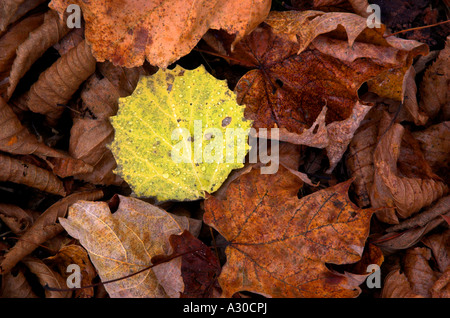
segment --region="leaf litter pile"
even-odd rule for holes
[[[154,298],[291,297],[450,298],[450,89],[450,30],[448,1],[295,0],[286,2],[263,0],[246,1],[186,0],[131,1],[5,0],[0,3],[0,293],[3,298],[64,298],[147,297]],[[369,4],[381,5],[381,24],[371,29],[367,23],[372,11],[366,10]],[[70,28],[66,22],[74,18],[65,8],[74,3],[81,9],[80,27]],[[68,289],[69,281],[85,288]]]

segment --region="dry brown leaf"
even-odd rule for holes
[[[299,199],[297,193],[303,182],[282,165],[276,174],[266,175],[260,173],[259,169],[253,169],[230,184],[227,190],[227,198],[222,201],[210,195],[205,202],[204,222],[218,230],[228,242],[226,252],[227,260],[219,277],[219,283],[223,291],[222,297],[230,297],[236,292],[245,290],[271,297],[356,297],[359,292],[357,287],[366,277],[348,273],[340,274],[327,268],[324,263],[343,264],[355,263],[360,259],[364,249],[364,243],[369,231],[370,218],[373,212],[371,209],[361,210],[349,200],[347,193],[350,182],[341,183],[333,187],[325,189]]]
[[[272,11],[264,22],[270,25],[273,29],[275,33],[281,33],[288,34],[293,41],[297,41],[299,44],[298,54],[305,50],[314,39],[320,35],[335,31],[336,36],[343,38],[347,37],[348,43],[351,47],[358,37],[368,39],[373,43],[387,47],[387,42],[383,37],[386,27],[382,24],[380,28],[369,28],[367,24],[367,19],[355,14],[342,12],[331,12],[327,13],[319,11],[306,11],[286,11],[280,12]]]
[[[44,260],[46,264],[50,264],[57,268],[61,276],[66,280],[70,273],[67,273],[67,269],[69,265],[74,264],[79,266],[81,275],[80,284],[82,286],[87,286],[92,284],[94,279],[97,275],[95,269],[89,259],[88,254],[84,248],[78,245],[74,245],[72,244],[61,248],[56,255],[49,257]],[[84,288],[75,291],[74,298],[92,298],[94,295],[94,287],[89,288]]]
[[[42,214],[39,217],[27,231],[21,236],[19,241],[6,253],[4,258],[0,263],[0,273],[4,273],[10,271],[18,262],[37,248],[39,243],[40,245],[63,231],[63,229],[61,225],[57,223],[59,217],[64,217],[66,214],[69,206],[80,200],[95,200],[100,199],[103,195],[103,191],[99,190],[96,190],[91,192],[82,192],[72,194],[62,199],[51,206]]]
[[[84,27],[82,26],[83,27],[73,29],[62,38],[59,42],[52,46],[58,51],[58,52],[60,56],[67,54],[69,50],[75,47],[81,43],[84,39]]]
[[[75,178],[96,184],[113,184],[120,185],[124,180],[113,173],[113,169],[115,169],[117,165],[111,152],[106,146],[113,140],[114,132],[113,128],[108,119],[99,119],[95,120],[87,118],[81,119],[75,118],[71,130],[69,145],[69,154],[73,157],[89,164],[94,167],[93,171],[85,174],[78,174]]]
[[[58,14],[50,10],[45,15],[43,24],[38,28],[30,33],[28,38],[18,47],[16,56],[11,69],[9,80],[9,84],[6,95],[6,100],[10,99],[20,80],[38,58],[42,56],[46,50],[59,41],[70,29],[68,28],[65,20],[59,18]]]
[[[433,287],[431,292],[433,298],[446,298],[446,299],[450,298],[450,267],[447,267],[446,271],[442,275],[435,283]]]
[[[65,280],[56,272],[47,266],[43,261],[39,259],[34,257],[28,256],[22,260],[22,263],[27,266],[30,271],[35,275],[36,275],[41,285],[44,286],[46,285],[61,289],[67,289],[67,285]],[[45,288],[45,298],[70,298],[72,295],[72,291],[62,291],[64,292],[56,291],[52,291]]]
[[[448,187],[441,181],[437,177],[433,178],[429,175],[431,168],[427,167],[425,161],[420,162],[416,162],[412,165],[404,165],[404,168],[398,166],[399,160],[402,150],[402,139],[405,133],[405,128],[399,124],[393,124],[391,128],[381,137],[374,153],[374,182],[370,194],[372,206],[376,208],[387,207],[395,207],[397,213],[385,213],[377,212],[376,214],[379,219],[386,223],[395,224],[399,223],[399,218],[403,219],[408,217],[422,209],[441,197],[448,191]],[[417,158],[412,157],[411,160],[417,160]],[[402,156],[402,162],[406,159]]]
[[[33,291],[24,274],[24,270],[20,268],[14,273],[10,272],[2,275],[2,281],[0,291],[0,298],[39,298]]]
[[[399,122],[406,121],[414,122],[418,126],[424,125],[428,120],[428,116],[420,110],[417,100],[417,96],[416,77],[415,79],[416,73],[414,67],[410,67],[410,68],[405,74],[405,79],[404,96],[403,105],[397,107],[401,107],[401,109],[397,119]]]
[[[9,105],[0,96],[0,151],[7,152],[13,154],[35,154],[39,156],[61,157],[63,154],[54,149],[49,147],[43,143],[38,142],[37,138],[28,131],[21,123]]]
[[[448,184],[450,181],[450,129],[450,121],[446,121],[429,127],[425,130],[412,133],[414,137],[419,143],[424,155],[425,159],[436,174],[440,175]]]
[[[414,292],[407,278],[404,273],[401,273],[399,269],[397,269],[392,271],[386,276],[383,287],[381,297],[384,298],[424,298]]]
[[[379,129],[378,127],[382,114],[379,107],[374,107],[367,115],[355,133],[348,147],[349,151],[346,157],[346,165],[352,177],[354,178],[353,187],[356,197],[355,199],[360,207],[366,207],[371,204],[369,195],[373,182],[374,169],[373,164],[373,153],[376,146]]]
[[[0,4],[0,32],[6,30],[7,26],[15,22],[27,13],[39,5],[45,2],[47,0],[3,0]]]
[[[438,57],[434,63],[426,70],[420,86],[420,94],[421,96],[419,104],[422,109],[427,113],[430,118],[434,118],[441,112],[443,116],[441,118],[444,120],[450,120],[450,72],[449,68],[450,62],[450,37],[447,37],[445,48],[440,52]]]
[[[44,14],[37,14],[32,16],[28,17],[16,24],[12,26],[6,34],[0,38],[0,80],[8,76],[10,70],[13,62],[16,56],[16,50],[21,43],[27,39],[29,33],[35,29],[42,24],[44,18]],[[0,96],[2,92],[0,89]]]
[[[8,227],[13,233],[17,235],[21,235],[31,227],[33,223],[35,218],[31,212],[24,210],[17,206],[10,204],[0,203],[0,218]]]
[[[40,75],[38,81],[31,86],[30,90],[15,101],[16,106],[24,110],[30,110],[36,113],[44,114],[47,120],[51,125],[55,125],[65,109],[62,105],[65,105],[83,82],[95,71],[96,63],[89,46],[84,40],[66,54],[61,57],[50,67]]]
[[[56,177],[53,173],[49,171],[18,159],[13,158],[6,155],[0,154],[0,165],[2,168],[0,171],[0,181],[7,181],[26,185],[40,190],[46,192],[58,195],[65,196],[66,194],[62,181]]]
[[[342,10],[343,6],[350,11],[352,11],[364,17],[368,16],[367,8],[369,4],[367,0],[314,0],[310,1],[298,0],[292,0],[291,2],[294,7],[302,9],[303,6],[310,5],[314,8],[323,11],[333,11]]]
[[[86,39],[92,46],[94,55],[99,62],[107,60],[111,61],[116,65],[128,67],[139,66],[143,64],[145,59],[152,65],[164,68],[190,52],[206,32],[210,29],[222,29],[232,34],[236,34],[239,39],[252,30],[263,21],[270,9],[271,1],[264,0],[242,1],[202,1],[184,0],[170,1],[162,0],[149,2],[145,1],[110,1],[108,5],[100,5],[96,2],[57,0],[53,0],[49,5],[60,13],[64,12],[68,4],[78,4],[82,8],[84,18],[86,22]]]
[[[441,273],[444,273],[450,264],[450,228],[441,233],[436,233],[425,237],[422,241],[427,247],[431,249],[437,267]]]
[[[431,258],[431,250],[427,248],[416,247],[408,249],[404,258],[404,267],[403,265],[404,272],[411,286],[413,292],[426,298],[431,298],[431,289],[437,279],[436,275],[428,263]]]
[[[122,277],[134,273],[151,265],[151,257],[156,255],[172,253],[168,237],[173,234],[181,234],[185,229],[198,234],[200,221],[173,215],[155,206],[137,199],[125,197],[118,195],[120,202],[117,210],[112,214],[106,202],[93,202],[81,201],[73,205],[70,209],[67,219],[60,218],[60,223],[69,234],[80,241],[84,248],[88,251],[90,258],[103,282]],[[183,291],[184,287],[181,275],[181,259],[177,258],[165,263],[161,264],[134,276],[104,285],[111,297],[179,297],[179,293]]]

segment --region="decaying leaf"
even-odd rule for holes
[[[362,255],[365,240],[368,234],[370,220],[373,210],[369,209],[361,210],[349,200],[347,193],[351,181],[339,184],[333,187],[318,191],[299,200],[296,193],[302,184],[299,178],[281,166],[277,174],[263,176],[257,168],[237,179],[228,187],[226,200],[219,200],[211,196],[206,199],[204,221],[219,231],[227,240],[229,244],[226,250],[227,260],[219,277],[219,282],[223,292],[223,297],[230,297],[236,292],[245,290],[273,297],[354,297],[359,294],[357,286],[362,282],[349,273],[341,274],[329,270],[324,263],[345,264],[357,262]]]
[[[111,119],[115,132],[115,137],[111,149],[117,161],[118,167],[115,172],[121,176],[139,197],[155,197],[159,200],[193,200],[204,197],[206,191],[211,193],[217,190],[233,169],[241,168],[248,149],[247,137],[252,123],[243,118],[244,107],[237,104],[234,95],[228,88],[225,81],[218,80],[212,76],[202,67],[189,71],[178,66],[172,70],[160,71],[149,77],[142,77],[135,91],[131,96],[120,99],[119,113]]]
[[[55,176],[52,172],[15,158],[6,155],[0,154],[0,166],[3,166],[0,170],[0,181],[8,181],[26,185],[50,193],[58,195],[65,196],[66,194],[62,181]]]
[[[67,27],[66,21],[60,18],[54,11],[50,10],[45,15],[43,24],[38,28],[30,33],[28,38],[18,47],[15,59],[12,66],[9,78],[9,85],[7,89],[6,97],[7,101],[11,98],[20,80],[23,76],[31,67],[34,62],[49,48],[60,40],[60,39],[71,30]]]
[[[8,76],[10,70],[13,62],[16,56],[16,50],[21,43],[28,37],[28,34],[42,24],[44,16],[43,14],[36,14],[38,15],[33,15],[21,21],[12,27],[4,36],[0,37],[0,80]]]
[[[120,202],[117,210],[112,215],[106,202],[95,202],[81,201],[71,206],[67,219],[59,218],[60,223],[71,236],[79,240],[89,254],[91,260],[103,282],[132,274],[151,265],[151,257],[160,254],[171,254],[169,236],[173,234],[181,234],[185,229],[198,234],[199,226],[199,221],[173,215],[159,208],[141,200],[119,196]],[[184,288],[181,272],[181,259],[177,258],[136,275],[113,283],[106,284],[105,287],[111,297],[178,297]]]
[[[89,259],[88,254],[84,248],[78,245],[74,245],[72,244],[61,248],[56,255],[46,258],[44,262],[55,266],[62,277],[63,277],[66,281],[70,273],[66,272],[70,265],[74,264],[79,266],[81,275],[80,282],[80,286],[87,286],[92,284],[94,279],[97,275],[95,269]],[[75,298],[91,298],[94,294],[94,287],[89,288],[85,288],[75,291]]]
[[[27,13],[45,1],[46,0],[3,0],[0,4],[0,32],[6,30],[7,26],[15,22]]]
[[[380,207],[396,207],[396,213],[391,210],[388,212],[376,213],[377,217],[384,222],[392,224],[397,224],[400,220],[408,217],[422,209],[441,197],[448,191],[447,185],[440,180],[437,176],[432,174],[431,169],[424,160],[418,160],[418,156],[420,152],[415,151],[415,156],[410,157],[411,162],[407,162],[406,152],[402,153],[402,149],[408,149],[408,147],[402,147],[402,138],[405,134],[405,130],[403,126],[399,124],[393,124],[391,128],[381,137],[374,153],[374,182],[370,194],[372,206],[376,208]],[[398,166],[400,156],[405,164],[402,166]]]
[[[22,261],[34,275],[36,275],[42,287],[46,285],[61,289],[66,289],[67,287],[66,281],[62,278],[60,274],[53,270],[49,267],[41,260],[34,257],[29,256],[22,260]],[[62,292],[58,291],[53,291],[46,289],[45,292],[45,298],[70,298],[72,295],[72,291],[66,291]]]
[[[96,62],[91,53],[90,48],[84,40],[60,58],[50,67],[41,74],[37,82],[33,84],[29,91],[23,95],[15,102],[17,106],[23,110],[30,110],[36,113],[40,113],[45,115],[50,124],[55,125],[64,110],[62,105],[66,104],[79,87],[95,70]]]
[[[69,206],[80,200],[96,200],[100,198],[104,195],[102,190],[95,190],[97,191],[74,193],[62,199],[51,206],[43,213],[39,216],[30,228],[20,237],[21,239],[6,253],[4,258],[0,263],[0,273],[5,273],[10,271],[16,264],[33,251],[41,244],[54,237],[63,231],[63,229],[61,225],[57,223],[58,218],[66,215]]]
[[[149,2],[145,1],[110,1],[106,4],[96,2],[57,0],[52,0],[50,6],[62,14],[70,3],[78,4],[82,8],[84,18],[86,22],[86,39],[92,46],[94,55],[98,61],[102,62],[107,59],[117,65],[128,67],[141,66],[146,58],[153,65],[164,68],[190,52],[205,33],[210,29],[222,29],[241,38],[264,20],[268,13],[271,2],[266,0],[240,1],[202,1],[184,0],[170,1],[162,0]]]
[[[10,204],[0,203],[0,218],[8,227],[12,231],[17,235],[20,235],[31,227],[34,221],[34,215],[28,211],[26,211],[17,206]]]
[[[175,257],[179,254],[182,259],[181,271],[185,287],[183,292],[180,296],[183,298],[210,298],[220,296],[220,286],[218,285],[217,278],[220,275],[221,267],[218,259],[211,249],[185,229],[181,235],[171,235],[169,238],[173,251],[171,255],[158,255],[152,258],[153,263],[163,262],[166,259]]]
[[[409,282],[404,273],[401,273],[399,269],[392,271],[386,276],[383,287],[382,294],[381,298],[424,298],[413,291]]]
[[[38,298],[38,296],[33,292],[32,288],[28,282],[23,269],[19,269],[15,274],[10,272],[6,274],[2,275],[2,281],[0,291],[0,298]]]
[[[450,120],[450,73],[448,65],[450,64],[450,37],[447,37],[445,48],[440,52],[438,57],[434,63],[425,71],[424,77],[421,83],[420,90],[421,97],[420,102],[420,107],[427,113],[429,117],[434,118],[440,113],[442,114],[444,120]]]

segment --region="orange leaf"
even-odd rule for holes
[[[263,175],[255,168],[229,185],[226,200],[220,200],[210,196],[205,202],[204,222],[214,227],[228,240],[229,244],[226,249],[227,261],[218,280],[223,290],[223,297],[230,297],[236,292],[245,290],[273,297],[354,297],[358,295],[358,286],[362,281],[355,276],[348,273],[342,274],[329,270],[324,263],[343,264],[355,263],[360,260],[368,233],[370,220],[373,210],[369,209],[361,210],[349,200],[347,193],[351,180],[298,199],[297,193],[302,183],[299,178],[281,166],[277,174]]]
[[[120,66],[130,67],[142,65],[146,57],[150,64],[164,68],[190,52],[205,33],[210,29],[223,29],[241,38],[264,20],[270,8],[271,1],[265,0],[243,1],[217,1],[204,0],[200,1],[184,0],[169,1],[165,0],[154,1],[116,0],[106,2],[102,1],[83,1],[53,0],[49,5],[60,13],[64,13],[67,4],[79,4],[83,11],[83,16],[86,22],[86,39],[92,46],[94,55],[100,63],[107,59]]]

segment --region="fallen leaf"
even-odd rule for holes
[[[51,10],[45,14],[43,24],[38,28],[31,32],[26,40],[17,48],[16,57],[12,66],[9,78],[9,85],[7,89],[6,98],[7,102],[11,98],[20,80],[31,67],[45,51],[60,40],[64,35],[68,33],[70,29],[68,28],[65,20],[59,18],[57,14]]]
[[[435,173],[441,176],[448,184],[450,180],[449,174],[450,170],[450,160],[448,155],[450,152],[450,121],[446,121],[435,125],[433,125],[422,131],[413,132],[412,134],[419,143],[425,159]]]
[[[406,218],[417,212],[421,209],[428,206],[441,197],[448,191],[448,187],[436,176],[430,175],[432,173],[430,167],[426,165],[426,160],[421,160],[417,161],[417,156],[409,158],[410,162],[399,168],[399,158],[406,161],[407,158],[402,154],[402,139],[405,134],[405,128],[399,124],[393,124],[387,132],[381,137],[377,146],[374,152],[374,182],[370,194],[371,202],[373,208],[390,207],[395,207],[397,212],[381,213],[377,212],[376,214],[379,219],[385,223],[396,224],[402,219]]]
[[[100,277],[102,282],[127,276],[151,265],[151,257],[160,254],[171,254],[169,236],[173,234],[181,234],[185,229],[195,233],[199,230],[198,221],[173,215],[155,206],[137,199],[124,197],[119,195],[120,202],[117,210],[112,215],[106,202],[95,202],[81,201],[71,206],[67,219],[61,218],[59,220],[64,229],[73,237],[79,240],[87,252]],[[181,259],[177,258],[169,262],[161,264],[137,275],[104,285],[110,297],[179,297],[179,293],[183,291],[184,286],[181,274]]]
[[[43,23],[44,14],[37,14],[26,18],[21,21],[10,28],[10,29],[4,36],[0,37],[0,79],[3,79],[8,76],[11,69],[12,64],[16,56],[16,51],[18,47],[21,43],[27,39],[29,33]]]
[[[408,249],[404,258],[404,264],[403,268],[406,276],[411,285],[412,290],[413,292],[426,298],[431,298],[431,289],[437,279],[436,275],[428,263],[431,258],[431,250],[427,248],[416,247]]]
[[[227,260],[219,277],[219,282],[223,292],[222,297],[230,297],[236,292],[245,290],[273,297],[356,297],[359,293],[358,285],[364,281],[365,277],[360,280],[348,273],[342,274],[330,271],[324,263],[345,264],[357,262],[361,257],[369,230],[369,223],[373,210],[369,209],[361,210],[349,200],[347,193],[351,180],[320,191],[298,200],[297,193],[302,184],[301,180],[281,166],[277,174],[263,176],[257,168],[243,175],[228,187],[226,200],[219,200],[211,196],[206,199],[205,206],[204,222],[219,231],[230,242],[226,249]]]
[[[32,213],[24,210],[17,206],[10,204],[0,203],[0,218],[8,227],[14,234],[19,235],[26,231],[31,227],[34,222],[34,217]]]
[[[441,273],[444,273],[450,264],[450,228],[441,233],[436,233],[428,236],[422,239],[422,243],[431,249],[434,259],[436,263],[437,267]]]
[[[5,273],[9,271],[21,260],[32,252],[41,244],[54,237],[63,231],[61,225],[57,223],[58,218],[66,215],[69,206],[82,199],[91,200],[96,200],[100,198],[104,195],[102,190],[95,190],[97,191],[74,193],[60,200],[48,208],[45,212],[40,215],[29,229],[24,233],[13,247],[6,253],[4,258],[0,263],[0,273]]]
[[[0,154],[0,166],[4,167],[0,171],[0,181],[7,181],[26,185],[50,193],[62,196],[65,196],[66,194],[62,181],[55,176],[52,172],[6,155]]]
[[[84,248],[78,245],[74,245],[72,244],[61,248],[56,255],[49,257],[44,260],[46,264],[55,266],[62,277],[66,280],[71,272],[67,273],[68,266],[74,264],[79,266],[81,275],[80,286],[87,286],[92,284],[94,279],[97,275],[95,269],[89,259],[88,254]],[[92,298],[94,295],[94,287],[89,288],[85,288],[74,291],[75,295],[75,298]]]
[[[38,81],[33,84],[28,92],[24,94],[15,101],[16,106],[25,111],[28,110],[45,115],[47,120],[51,125],[55,125],[62,114],[65,108],[61,106],[66,104],[79,87],[95,70],[96,62],[87,43],[83,41],[60,58],[51,66],[40,75]]]
[[[61,276],[46,265],[43,261],[39,259],[34,257],[28,256],[22,260],[22,263],[26,265],[31,272],[36,275],[42,287],[46,285],[61,289],[67,289],[67,285],[65,280]],[[58,291],[52,291],[45,288],[45,298],[70,298],[72,294],[72,291],[66,291],[62,292]]]
[[[243,107],[236,103],[234,95],[227,87],[225,81],[218,80],[212,76],[202,67],[189,71],[178,66],[172,70],[160,71],[149,77],[142,77],[132,95],[120,99],[120,106],[118,114],[110,119],[115,130],[114,140],[110,147],[118,165],[115,172],[128,183],[138,197],[156,197],[158,201],[171,200],[194,200],[204,197],[206,191],[211,193],[217,190],[233,169],[243,167],[244,158],[248,150],[247,138],[251,123],[243,118]],[[230,121],[224,125],[224,120]]]
[[[414,292],[409,282],[404,273],[401,273],[399,269],[392,271],[386,276],[383,287],[381,297],[384,298],[424,298]]]
[[[236,34],[238,39],[242,37],[263,21],[270,9],[271,2],[266,0],[242,1],[198,1],[186,0],[170,1],[160,0],[155,2],[137,1],[112,1],[107,5],[100,5],[94,2],[59,0],[52,0],[49,6],[62,14],[69,3],[79,5],[83,11],[83,16],[86,22],[86,39],[92,46],[94,55],[99,62],[107,60],[111,61],[116,65],[128,67],[139,66],[143,64],[145,59],[152,65],[164,68],[190,52],[205,33],[210,29],[223,29],[232,34]]]
[[[219,296],[221,291],[216,279],[220,275],[221,267],[218,259],[211,249],[185,229],[181,235],[171,235],[169,238],[173,251],[171,255],[157,255],[152,258],[152,263],[156,263],[173,258],[179,255],[182,259],[181,271],[185,287],[183,293],[179,296],[182,298],[211,298]]]
[[[0,291],[0,298],[38,298],[38,296],[33,292],[32,288],[28,282],[23,269],[19,269],[15,274],[10,272],[2,275],[2,281]]]
[[[423,79],[420,85],[420,96],[421,96],[419,104],[421,108],[427,113],[430,118],[434,118],[441,112],[444,120],[450,120],[450,74],[448,66],[450,62],[450,38],[447,37],[445,48],[441,50],[438,57],[434,63],[426,69]]]
[[[45,1],[46,0],[4,0],[0,5],[0,32],[6,30],[7,26],[15,22],[27,13]]]

